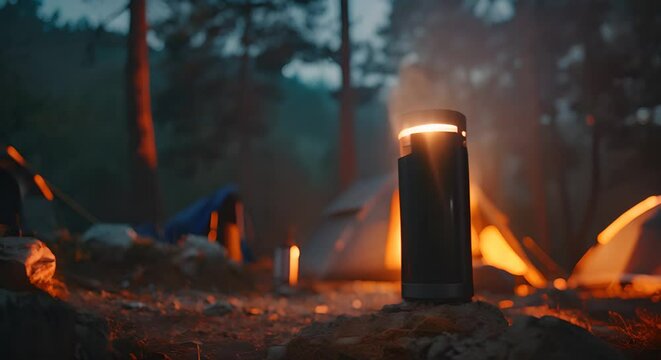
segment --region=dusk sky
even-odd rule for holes
[[[86,18],[94,25],[119,10],[125,1],[111,0],[44,0],[41,11],[44,16],[51,16],[55,11],[59,11],[59,16],[62,22],[75,22],[82,18]],[[358,1],[350,1],[352,24],[352,40],[359,41],[378,41],[376,34],[379,27],[386,22],[389,15],[389,2],[385,0],[362,0]],[[288,77],[297,77],[306,83],[321,84],[331,87],[339,86],[340,79],[340,72],[336,64],[329,62],[310,64],[295,61],[283,69],[283,74]],[[325,39],[331,39],[339,34],[339,27],[338,0],[327,0],[329,8],[326,14],[328,27],[323,29],[318,36]],[[108,29],[120,32],[126,32],[128,27],[128,13],[123,13],[107,25]],[[165,5],[159,1],[148,1],[150,19],[154,20],[166,13],[167,9]],[[149,40],[153,47],[158,48],[160,42],[152,36]],[[4,4],[8,0],[0,0],[0,5]]]

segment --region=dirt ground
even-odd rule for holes
[[[66,245],[53,245],[58,255],[58,276],[68,289],[67,302],[77,310],[104,319],[108,326],[108,336],[115,358],[140,359],[251,359],[277,358],[282,346],[301,333],[302,329],[314,323],[333,321],[341,316],[357,316],[375,313],[385,305],[400,303],[399,282],[312,282],[303,280],[295,290],[287,289],[276,291],[273,285],[271,263],[266,259],[245,267],[201,261],[192,263],[195,272],[176,270],[171,261],[173,257],[147,247],[130,250],[120,260],[99,260],[98,254],[80,252],[77,247]],[[475,298],[499,306],[509,323],[518,315],[555,316],[587,330],[633,358],[655,359],[661,352],[661,296],[597,297],[585,292],[547,290],[538,290],[526,296],[488,294],[476,289],[478,294]]]
[[[398,283],[349,282],[339,283],[308,284],[296,292],[286,295],[279,295],[271,291],[255,291],[234,295],[229,295],[211,291],[181,290],[172,292],[153,289],[114,292],[89,290],[80,288],[70,290],[69,302],[79,309],[99,315],[107,319],[110,326],[110,336],[117,354],[145,358],[201,359],[264,359],[270,346],[283,344],[300,332],[302,328],[314,322],[328,321],[339,315],[355,316],[377,311],[384,305],[399,302]],[[222,304],[224,310],[217,314],[213,313],[213,304]],[[231,310],[225,310],[228,304]]]
[[[229,294],[215,291],[184,289],[170,291],[148,286],[141,289],[112,291],[71,286],[68,302],[83,311],[92,313],[107,319],[114,353],[120,358],[172,359],[263,359],[268,357],[270,348],[284,344],[300,333],[301,329],[313,323],[330,321],[340,316],[357,316],[376,312],[385,305],[401,302],[398,283],[380,282],[324,282],[300,284],[297,290],[287,294],[278,294],[273,289],[268,268],[249,269],[254,275],[255,286],[253,290]],[[570,292],[544,292],[526,297],[478,296],[477,298],[499,305],[508,319],[523,314],[537,316],[555,316],[584,328],[635,358],[654,358],[661,348],[661,340],[658,326],[661,312],[658,299],[589,299],[586,303]]]

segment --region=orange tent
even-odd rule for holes
[[[401,264],[399,201],[396,175],[387,175],[359,181],[338,197],[325,211],[320,225],[307,242],[301,248],[301,268],[303,276],[330,279],[385,280],[397,280],[400,274]],[[528,258],[519,241],[509,229],[506,216],[501,213],[476,186],[471,186],[472,253],[474,258],[474,265],[490,265],[524,277],[532,285],[539,287],[546,286],[546,280]]]
[[[642,290],[653,292],[661,290],[661,215],[661,195],[649,197],[623,213],[597,236],[597,244],[588,250],[578,263],[569,279],[569,285],[575,287],[606,287],[623,283],[630,283]]]

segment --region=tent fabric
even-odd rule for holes
[[[326,209],[323,221],[306,243],[301,246],[301,273],[305,276],[329,279],[397,280],[400,271],[387,271],[384,263],[389,222],[391,195],[396,186],[395,176],[387,175],[356,182]]]
[[[642,213],[620,229],[606,244],[598,244],[589,249],[576,266],[569,280],[570,285],[576,287],[605,287],[615,284],[631,282],[635,277],[640,276],[650,279],[655,277],[658,284],[661,279],[661,261],[658,256],[661,252],[661,196],[657,196],[659,203],[654,207]]]
[[[210,195],[197,201],[188,207],[180,211],[167,221],[164,227],[164,240],[169,243],[174,243],[182,236],[188,234],[203,236],[207,236],[209,225],[209,220],[212,212],[217,211],[228,197],[237,193],[236,187],[231,185],[220,188]]]
[[[331,203],[324,213],[323,220],[309,239],[301,247],[301,272],[303,276],[326,279],[385,280],[398,280],[400,276],[400,268],[393,269],[386,264],[386,255],[390,227],[391,211],[393,204],[393,195],[397,190],[397,178],[395,174],[391,174],[358,181]],[[546,280],[529,259],[519,242],[507,227],[507,217],[498,211],[477,187],[471,187],[471,219],[473,223],[473,236],[487,226],[492,225],[499,229],[512,251],[525,263],[527,271],[524,276],[532,285],[540,287],[546,285]]]

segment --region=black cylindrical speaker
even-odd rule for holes
[[[466,141],[466,119],[463,114],[450,110],[425,110],[405,114],[400,119],[400,123],[408,127],[399,132],[400,156],[398,162],[400,199],[402,266],[402,297],[406,300],[413,300],[449,303],[470,301],[473,295],[470,218],[468,160]]]

